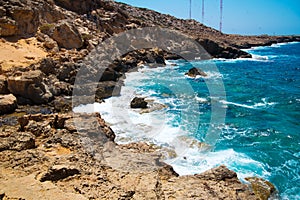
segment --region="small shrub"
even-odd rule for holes
[[[44,33],[48,32],[53,28],[54,28],[55,25],[54,24],[50,24],[46,23],[44,24],[43,24],[39,27],[40,31]]]

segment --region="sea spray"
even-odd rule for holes
[[[87,111],[89,106],[93,107],[92,111],[99,111],[117,135],[117,142],[124,143],[144,141],[158,145],[167,151],[171,149],[177,149],[178,153],[165,157],[165,161],[171,164],[179,174],[190,174],[199,173],[218,165],[224,164],[236,172],[241,179],[250,176],[259,176],[272,182],[278,189],[283,199],[298,199],[300,191],[299,182],[300,181],[299,170],[300,134],[299,130],[300,106],[300,69],[300,43],[294,43],[273,47],[262,47],[248,50],[258,56],[266,56],[267,60],[261,61],[251,59],[239,60],[223,60],[197,61],[193,62],[199,68],[209,62],[214,62],[218,67],[225,85],[227,97],[226,101],[211,96],[203,78],[191,79],[184,76],[190,67],[183,61],[173,61],[177,66],[170,65],[164,68],[149,69],[145,68],[138,72],[126,74],[125,85],[122,89],[120,97],[113,97],[100,104],[88,105],[76,108],[75,111]],[[205,134],[210,124],[211,110],[211,104],[215,101],[220,102],[220,106],[227,107],[226,122],[213,128],[221,134],[215,148],[201,148],[201,143],[205,143]],[[164,109],[142,114],[137,110],[129,109],[129,102],[133,96],[142,96],[168,106]],[[179,84],[182,79],[189,81],[194,90],[194,94],[184,94],[184,88],[180,95],[175,95],[159,85],[159,81],[164,77],[171,80],[170,84]],[[129,124],[121,117],[111,111],[111,104],[126,111],[135,125]],[[189,116],[183,118],[181,114],[182,110],[187,108],[191,102],[196,103],[199,108],[197,112],[190,111]],[[199,125],[195,127],[194,119],[199,120]],[[213,81],[214,76],[208,78]],[[159,134],[155,131],[150,130],[158,130]]]

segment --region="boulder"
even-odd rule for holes
[[[148,101],[147,103],[145,100],[145,98],[136,97],[131,101],[130,106],[132,108],[147,108]]]
[[[17,34],[20,35],[32,35],[36,33],[39,23],[39,14],[37,9],[33,7],[34,8],[28,7],[30,6],[26,6],[24,7],[13,7],[13,8],[8,10],[9,14],[12,18],[12,19],[16,21],[17,26],[18,30]]]
[[[0,11],[0,37],[15,36],[33,36],[37,31],[41,21],[51,23],[56,22],[61,19],[64,19],[65,17],[62,12],[58,9],[53,7],[51,1],[36,1],[30,0],[26,1],[14,0],[6,0],[1,2]]]
[[[203,48],[211,55],[217,55],[221,53],[223,49],[222,48],[219,44],[214,41],[213,41],[209,39],[203,39],[198,41]]]
[[[72,62],[64,62],[60,67],[56,69],[56,73],[55,73],[58,79],[61,81],[72,83],[74,83],[75,78],[76,76],[78,65],[76,63]]]
[[[160,65],[165,65],[165,60],[163,56],[156,53],[157,52],[149,51],[143,59],[143,61],[145,61],[147,63],[152,63]]]
[[[39,23],[39,12],[37,8],[35,7],[36,6],[23,4],[25,2],[15,1],[6,1],[4,6],[5,7],[1,9],[2,16],[0,19],[0,36],[2,37],[13,36],[24,36],[33,35],[36,33]],[[32,2],[28,1],[27,3],[29,4]],[[11,5],[9,4],[13,4],[13,6]]]
[[[74,87],[76,91],[76,96],[81,96],[80,99],[80,104],[93,103],[96,101],[114,96],[118,96],[120,95],[121,87],[122,82],[106,81],[101,81],[103,82],[95,83],[90,83],[79,85],[79,84],[74,86]],[[77,106],[77,102],[72,102],[76,104]],[[73,101],[77,101],[75,100],[73,99]]]
[[[56,112],[65,113],[63,112],[68,112],[72,111],[72,99],[70,98],[59,96],[54,98],[56,99],[53,102],[53,106]]]
[[[194,68],[192,68],[184,75],[187,75],[191,77],[202,76],[202,77],[206,77],[208,75],[200,69],[198,68],[192,67]]]
[[[7,95],[0,95],[0,115],[13,112],[17,107],[17,100],[15,96],[11,94]]]
[[[273,184],[268,181],[265,180],[261,178],[255,177],[249,177],[244,179],[251,183],[252,188],[256,196],[261,200],[268,200],[271,196],[272,195],[276,192],[276,190]]]
[[[14,20],[3,17],[4,18],[0,18],[0,36],[4,37],[8,36],[12,36],[17,34],[17,30],[18,30],[16,22]]]
[[[68,0],[54,0],[55,4],[64,8],[71,11],[76,12],[80,14],[84,14],[90,11],[93,7],[97,7],[96,4],[97,1],[89,0],[80,1]]]
[[[39,68],[42,72],[46,74],[46,75],[53,74],[56,72],[55,69],[55,64],[52,58],[47,58],[43,59],[40,63]]]
[[[203,180],[204,180],[223,181],[232,179],[233,180],[237,181],[238,179],[237,175],[234,171],[230,170],[226,167],[227,166],[222,165],[215,168],[213,168],[200,174],[198,174],[195,176]]]
[[[99,82],[97,85],[97,87],[95,95],[96,100],[99,100],[114,96],[116,96],[120,95],[121,87],[122,82],[106,81],[102,81],[104,82]]]
[[[9,93],[7,83],[7,77],[6,77],[2,75],[0,75],[0,94],[8,94]]]
[[[34,135],[28,132],[19,132],[17,133],[13,133],[7,137],[5,137],[1,138],[0,143],[0,152],[6,150],[10,150],[21,151],[23,150],[35,148],[35,139]]]
[[[41,182],[48,181],[56,181],[64,179],[70,176],[77,175],[75,174],[80,174],[79,170],[73,167],[62,165],[53,165],[48,171],[48,172],[43,175],[40,180]]]
[[[0,6],[0,17],[4,17],[6,14],[6,9],[4,7]]]
[[[44,43],[44,47],[45,47],[50,50],[56,48],[57,50],[58,46],[57,42],[53,40],[53,39],[48,36],[46,36],[45,39]]]
[[[67,21],[62,21],[55,26],[53,31],[50,36],[53,39],[58,43],[59,47],[66,48],[66,49],[79,48],[83,46],[83,41],[82,37],[77,29],[74,25]]]
[[[106,68],[102,75],[100,79],[100,81],[117,81],[118,79],[118,78],[122,75],[113,69],[111,68]]]
[[[8,78],[8,87],[9,91],[15,95],[17,95],[30,100],[34,103],[38,104],[47,103],[52,98],[52,94],[49,92],[48,87],[44,84],[43,79],[43,73],[39,70],[34,70],[36,71],[32,71],[17,73],[13,76]]]

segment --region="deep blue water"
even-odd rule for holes
[[[105,120],[109,122],[117,135],[117,141],[123,143],[142,140],[160,145],[163,151],[168,152],[174,148],[177,156],[166,155],[165,161],[173,166],[180,175],[199,173],[222,164],[237,172],[240,179],[250,176],[256,176],[264,178],[272,182],[277,188],[282,199],[300,199],[300,43],[285,44],[254,48],[247,51],[253,55],[253,59],[195,61],[191,63],[183,61],[173,61],[177,66],[168,65],[164,68],[151,69],[147,68],[128,74],[121,92],[121,96],[108,99],[105,104],[96,104],[95,109],[100,111]],[[130,109],[129,102],[135,95],[141,95],[168,106],[164,109],[142,114],[137,110]],[[215,101],[226,111],[226,115],[218,118],[224,118],[224,122],[216,125],[212,119],[212,106]],[[201,78],[194,79],[186,77],[185,73],[191,68],[191,64],[196,67],[203,69],[209,76],[205,79]],[[206,136],[210,126],[219,137],[214,147],[207,147],[199,146],[200,142],[208,143]],[[216,87],[209,90],[209,85],[220,85],[220,81],[224,86],[225,96],[218,97],[219,91],[212,92]],[[206,66],[215,66],[220,73],[213,70]]]
[[[270,47],[262,47],[246,50],[253,55],[255,59],[196,61],[192,65],[201,68],[209,62],[213,62],[219,70],[225,87],[227,101],[222,101],[227,108],[224,127],[219,128],[220,138],[215,146],[214,153],[221,152],[218,156],[207,154],[217,161],[213,161],[213,165],[224,164],[237,171],[243,176],[254,175],[265,178],[275,184],[283,199],[300,199],[300,69],[300,43],[288,43],[290,44],[274,45]],[[179,66],[156,71],[146,71],[147,77],[134,86],[141,94],[151,96],[161,100],[169,106],[167,112],[171,116],[168,123],[175,127],[179,126],[191,136],[205,142],[205,133],[209,126],[211,114],[211,98],[205,81],[201,79],[189,79],[183,75],[191,67],[189,63],[182,61],[176,61]],[[179,165],[178,170],[184,165],[193,165],[193,171],[197,173],[197,165],[207,164],[211,159],[201,160],[191,156],[192,162],[174,162],[174,166]],[[194,94],[185,94],[185,86],[178,90],[170,89],[173,84],[178,85],[183,81],[187,81],[192,86]],[[199,112],[194,112],[188,108],[194,99],[199,100]],[[218,159],[223,154],[224,158],[228,153],[228,159],[221,159],[219,164]],[[189,111],[188,117],[183,117],[182,111]],[[209,78],[213,79],[215,74],[211,74]],[[192,167],[188,166],[186,170],[192,169]],[[199,120],[199,124],[193,122]]]
[[[227,101],[232,102],[236,102],[248,105],[254,102],[270,102],[275,103],[261,108],[251,109],[230,105],[227,111],[226,124],[236,129],[230,129],[222,133],[222,139],[218,145],[219,149],[228,148],[232,148],[239,152],[242,152],[248,155],[253,159],[263,164],[264,168],[269,172],[268,180],[275,184],[283,197],[289,199],[300,199],[300,189],[300,43],[272,47],[258,48],[248,52],[267,58],[266,62],[261,62],[245,61],[233,63],[219,63],[217,64],[221,72],[224,76],[223,80],[226,88],[226,93]]]

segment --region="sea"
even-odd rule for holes
[[[225,165],[230,169],[236,171],[241,182],[246,182],[245,178],[254,176],[263,178],[273,183],[279,192],[280,199],[300,199],[300,42],[274,44],[270,46],[245,49],[248,53],[252,54],[252,58],[234,59],[220,59],[187,61],[181,60],[172,60],[167,62],[167,66],[155,68],[146,65],[135,72],[127,73],[120,96],[106,99],[104,103],[95,103],[74,108],[74,112],[100,112],[102,117],[109,123],[116,135],[116,142],[121,143],[139,142],[143,141],[158,146],[163,155],[162,159],[167,163],[173,166],[174,170],[181,175],[196,174],[220,165]],[[145,97],[151,110],[130,109],[130,101],[136,96]],[[190,78],[184,74],[193,66],[202,69],[209,76]],[[208,134],[214,134],[213,140],[208,140]],[[215,88],[221,88],[222,91],[213,92]]]

